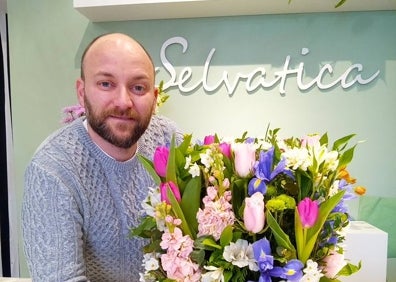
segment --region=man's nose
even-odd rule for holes
[[[115,100],[115,105],[122,109],[129,108],[131,108],[133,105],[132,96],[130,93],[128,88],[124,86],[120,87],[116,97]]]

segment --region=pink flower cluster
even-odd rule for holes
[[[64,124],[66,124],[70,123],[76,119],[80,117],[85,115],[85,108],[80,105],[76,104],[78,105],[74,105],[63,108],[63,114],[65,115],[62,120],[61,122]]]
[[[197,214],[198,228],[199,231],[198,236],[207,235],[212,235],[216,241],[219,239],[221,234],[225,228],[229,225],[233,225],[235,220],[235,216],[230,203],[231,197],[231,191],[225,191],[222,196],[218,197],[218,192],[215,186],[209,186],[207,189],[207,195],[203,199],[204,209],[199,209]]]
[[[193,250],[193,246],[194,242],[188,235],[183,236],[181,229],[175,226],[172,233],[168,228],[162,235],[162,240],[160,244],[161,248],[167,251],[166,253],[161,255],[161,261],[162,267],[167,274],[167,278],[173,279],[177,281],[199,281],[201,274],[199,269],[199,265],[191,261],[189,257]]]

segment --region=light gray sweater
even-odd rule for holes
[[[25,187],[22,214],[23,233],[25,253],[32,279],[39,282],[52,281],[89,281],[96,282],[139,281],[139,273],[142,269],[142,240],[137,238],[129,238],[130,227],[137,226],[142,215],[141,204],[146,195],[147,187],[152,186],[154,182],[140,163],[136,156],[125,162],[118,162],[108,156],[92,142],[80,118],[69,125],[60,129],[44,141],[35,154],[26,171],[25,178]],[[177,132],[175,124],[166,119],[155,114],[147,130],[138,143],[138,153],[152,159],[156,146],[169,144],[173,133]]]

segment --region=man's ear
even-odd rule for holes
[[[152,113],[154,114],[156,112],[157,106],[157,102],[159,91],[158,87],[155,87],[154,90],[154,97],[155,95],[154,103],[152,109],[153,107]]]
[[[84,103],[85,89],[85,85],[84,81],[80,78],[76,80],[76,88],[77,96],[79,103],[82,107],[85,107]]]
[[[159,90],[157,86],[156,88],[155,86],[154,91],[155,98],[158,98]]]

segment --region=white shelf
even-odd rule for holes
[[[298,13],[331,12],[356,11],[396,10],[396,0],[347,0],[345,4],[338,8],[333,8],[339,0],[292,0],[289,5],[287,0],[73,0],[74,8],[93,22],[136,20],[159,19],[186,18],[212,17],[246,15],[273,14]]]

